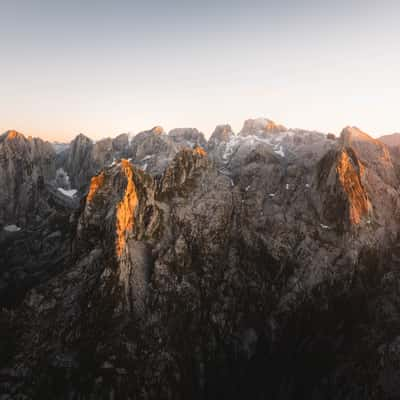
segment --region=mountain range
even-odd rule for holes
[[[167,133],[159,126],[135,135],[124,134],[95,142],[81,133],[70,144],[51,143],[10,130],[0,137],[0,390],[1,399],[400,399],[400,245],[400,133],[375,139],[355,127],[345,127],[338,136],[299,129],[291,129],[262,118],[245,121],[242,130],[236,135],[229,125],[218,125],[208,140],[195,128],[176,128]]]

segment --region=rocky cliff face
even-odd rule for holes
[[[256,119],[250,119],[245,121],[242,129],[240,133],[241,136],[247,136],[251,135],[262,136],[267,135],[273,133],[278,133],[287,131],[289,130],[282,125],[277,124],[273,121],[269,119],[260,118]]]
[[[88,185],[92,176],[96,174],[104,167],[110,165],[117,160],[130,155],[129,142],[128,134],[122,134],[113,139],[107,138],[94,142],[83,134],[79,134],[66,149],[58,155],[58,166],[67,172],[71,182],[71,186],[77,189],[84,187]]]
[[[50,143],[37,139],[27,138],[21,134],[15,131],[8,131],[0,137],[0,183],[1,187],[0,198],[0,225],[14,224],[18,225],[22,225],[26,224],[28,220],[36,218],[36,214],[45,211],[40,209],[42,193],[44,189],[45,184],[51,181],[55,176],[55,153]]]
[[[349,149],[333,150],[326,155],[320,162],[318,172],[318,186],[323,199],[321,203],[321,209],[324,213],[325,220],[331,224],[337,225],[337,229],[343,229],[360,224],[363,218],[367,218],[370,221],[372,209],[366,190],[363,183],[365,172],[365,168],[358,159],[353,150]]]
[[[398,348],[399,320],[398,262],[399,211],[396,161],[386,146],[353,128],[344,130],[339,140],[314,132],[271,127],[262,122],[262,133],[249,129],[255,124],[247,122],[245,135],[235,135],[229,126],[218,127],[206,145],[182,146],[158,127],[135,136],[131,145],[131,160],[117,160],[91,177],[87,192],[78,209],[68,211],[59,205],[56,215],[68,218],[69,231],[59,234],[53,254],[61,257],[52,272],[25,286],[18,300],[11,300],[1,310],[0,368],[0,390],[10,396],[30,398],[104,398],[185,399],[306,398],[323,399],[396,398],[400,395],[396,382],[400,376]],[[17,248],[4,244],[9,258],[16,257]],[[47,235],[53,230],[46,221]],[[0,281],[5,288],[10,280]]]
[[[205,148],[207,143],[203,133],[199,132],[196,128],[179,128],[169,131],[168,135],[176,145],[180,148],[191,148],[195,146],[199,146]]]
[[[69,175],[72,187],[79,188],[87,183],[97,170],[97,165],[94,164],[92,155],[94,144],[89,138],[82,134],[80,134],[73,140],[63,156],[63,161],[60,165]]]
[[[159,175],[163,172],[178,150],[174,143],[164,131],[162,127],[157,126],[148,131],[141,132],[134,136],[131,145],[131,156],[134,163],[146,171],[154,175]]]

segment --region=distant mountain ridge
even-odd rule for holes
[[[392,133],[394,134],[385,135],[378,138],[380,141],[389,146],[400,146],[400,133]]]

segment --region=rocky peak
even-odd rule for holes
[[[112,140],[112,144],[114,151],[119,152],[117,153],[122,153],[126,152],[129,146],[129,136],[126,132],[125,134],[121,134]]]
[[[343,147],[351,147],[356,154],[359,160],[372,171],[381,179],[386,183],[396,187],[397,183],[397,179],[390,152],[387,146],[378,140],[373,138],[366,133],[355,127],[345,127],[341,133],[340,142]]]
[[[343,129],[340,136],[341,141],[344,146],[351,146],[352,143],[362,141],[374,143],[377,142],[376,139],[373,138],[363,131],[356,127],[352,127],[348,126]]]
[[[156,134],[160,135],[165,133],[164,128],[160,126],[156,126],[154,127],[149,131],[151,132],[155,134]]]
[[[94,161],[93,152],[94,145],[91,139],[80,133],[71,143],[69,147],[66,151],[66,156],[64,161],[61,166],[69,174],[72,186],[75,188],[80,188],[88,183],[93,175],[97,172],[98,168]]]
[[[92,152],[93,161],[98,168],[101,168],[106,165],[112,163],[114,158],[115,158],[115,154],[113,144],[113,140],[110,138],[105,138],[98,141],[94,144]]]
[[[192,149],[185,148],[178,152],[166,170],[162,178],[161,187],[161,193],[171,193],[175,192],[180,193],[184,192],[186,189],[190,190],[190,185],[194,183],[196,177],[206,171],[211,166],[206,152],[201,146],[196,146]]]
[[[156,126],[149,130],[142,131],[134,135],[132,139],[132,144],[133,146],[144,139],[150,137],[163,137],[165,133],[164,129],[160,126]]]
[[[93,141],[88,137],[82,133],[79,133],[74,139],[71,144],[85,144],[90,145],[88,144],[93,144]]]
[[[161,175],[169,163],[175,155],[177,151],[177,147],[168,135],[165,134],[163,130],[159,129],[161,127],[157,127],[150,130],[139,133],[133,137],[129,153],[135,165],[154,175]]]
[[[282,125],[277,124],[273,121],[269,119],[261,118],[255,119],[249,119],[245,121],[242,129],[238,135],[245,136],[254,135],[263,137],[264,136],[271,134],[279,133],[287,131],[288,129]]]
[[[13,130],[9,130],[2,135],[5,140],[13,140],[11,141],[20,140],[27,140],[27,138],[21,133],[17,131]]]
[[[151,200],[154,196],[155,184],[152,178],[139,169],[136,169],[127,159],[123,159],[111,167],[105,168],[97,175],[92,178],[86,199],[86,203],[84,213],[84,225],[88,223],[104,228],[109,232],[114,232],[115,238],[115,252],[118,256],[122,255],[129,234],[132,233],[135,226],[135,214],[141,214],[138,218],[141,222],[136,225],[136,232],[139,236],[147,229],[147,225],[142,223],[144,219],[144,208],[148,207]]]
[[[31,152],[32,148],[31,144],[31,140],[25,137],[23,134],[13,130],[9,130],[0,136],[0,145],[1,143],[8,148],[16,152],[16,154],[20,154],[24,153],[25,155]],[[43,144],[44,142],[39,139]]]
[[[134,216],[138,200],[133,176],[134,172],[132,165],[125,159],[109,170],[104,170],[92,178],[86,199],[85,220],[91,220],[99,223],[104,218],[104,222],[109,224],[110,228],[115,234],[115,253],[120,257],[125,247],[127,235],[132,231],[134,220]],[[101,218],[97,218],[100,214]]]
[[[0,195],[0,223],[5,221],[20,222],[24,224],[29,220],[33,220],[36,216],[41,200],[45,184],[51,182],[55,177],[55,152],[50,143],[44,141],[40,139],[28,139],[22,134],[15,131],[9,131],[0,137],[0,185],[2,189]]]
[[[207,142],[206,141],[203,133],[199,131],[195,128],[177,128],[170,131],[167,135],[180,147],[187,147],[191,148],[197,145],[202,147],[206,147]]]
[[[223,142],[225,143],[229,141],[234,135],[234,134],[230,125],[226,124],[227,125],[218,125],[215,129],[210,138],[208,144],[209,147],[213,148],[219,144]]]
[[[70,145],[70,147],[71,153],[81,152],[93,147],[94,144],[92,140],[88,137],[81,133],[75,137],[72,141]]]

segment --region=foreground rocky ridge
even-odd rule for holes
[[[23,282],[15,299],[3,303],[1,351],[0,390],[13,398],[164,398],[175,399],[200,398],[307,398],[323,399],[398,398],[399,310],[398,266],[400,254],[397,243],[399,231],[398,159],[385,145],[355,128],[345,128],[338,139],[315,132],[289,130],[268,120],[246,121],[240,134],[236,136],[228,125],[217,127],[207,144],[198,130],[176,131],[171,136],[158,127],[137,135],[125,150],[129,159],[114,160],[98,169],[91,179],[77,175],[86,192],[78,208],[59,202],[52,209],[64,229],[45,216],[33,232],[8,232],[0,243],[8,254],[4,269],[9,274],[27,262],[25,257],[16,258],[18,234],[24,241],[60,232],[53,244],[51,263],[42,250],[25,274],[34,279],[14,281],[13,289]],[[92,163],[93,150],[81,152],[79,142],[88,142],[80,137],[67,157]],[[10,281],[2,270],[3,299],[10,298]]]

